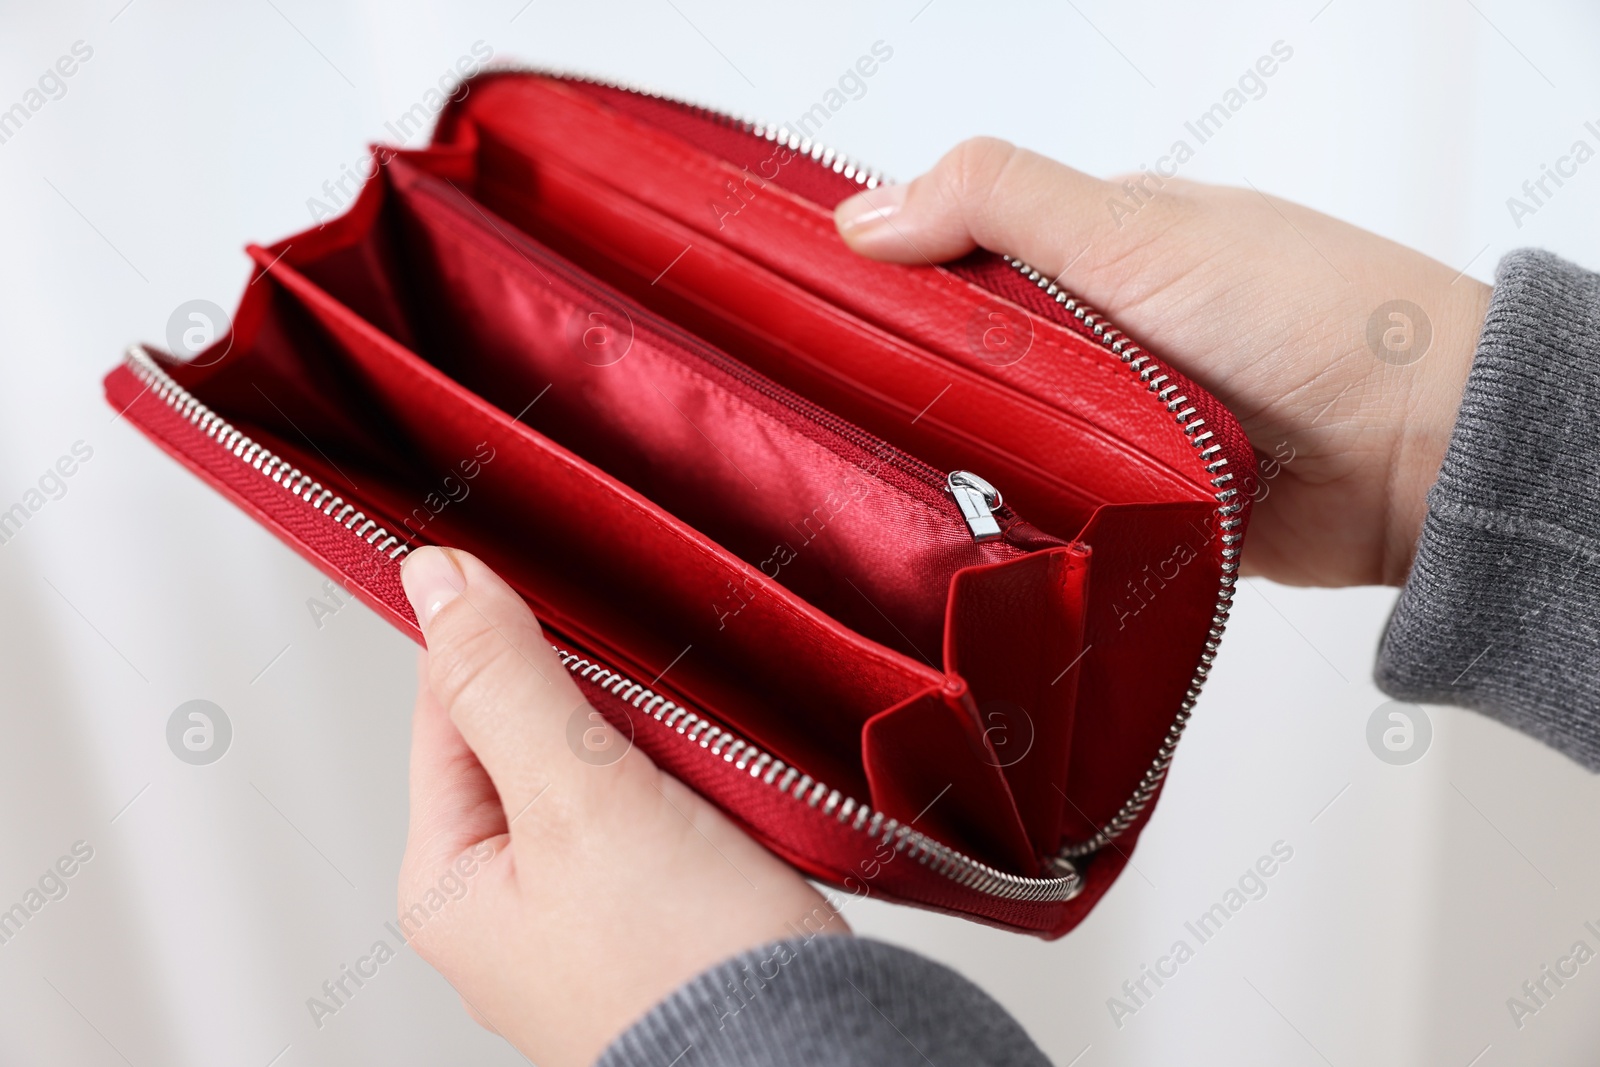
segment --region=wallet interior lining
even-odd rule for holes
[[[664,684],[746,732],[753,741],[826,781],[871,795],[860,761],[860,728],[874,715],[943,682],[935,670],[840,628],[819,611],[783,588],[769,585],[743,608],[743,618],[719,630],[711,604],[750,574],[747,566],[620,482],[480,399],[365,322],[281,261],[251,289],[264,307],[246,338],[246,314],[239,315],[237,349],[187,384],[200,399],[262,440],[384,514],[395,527],[424,541],[456,545],[484,558],[530,601],[542,622],[648,682],[670,666]],[[476,462],[476,476],[466,479],[463,465]],[[275,257],[257,248],[263,268]]]
[[[638,308],[629,354],[610,367],[588,367],[569,330],[577,307],[556,294],[569,267],[448,187],[395,161],[372,191],[371,202],[387,199],[387,210],[359,206],[338,247],[258,258],[336,334],[379,332],[348,304],[362,304],[391,333],[409,337],[456,384],[530,423],[728,548],[731,516],[717,512],[746,507],[752,493],[721,464],[731,458],[754,472],[794,413],[769,407],[753,419],[728,423],[704,405],[730,388],[702,371],[693,383],[680,380],[688,355],[663,352],[673,342]],[[782,562],[785,583],[868,638],[928,662],[958,663],[985,724],[1015,697],[1024,697],[1037,720],[1038,750],[1027,761],[972,760],[977,733],[928,696],[886,703],[865,721],[849,710],[825,736],[783,736],[769,725],[780,713],[751,716],[739,701],[690,687],[696,701],[786,758],[827,750],[831,763],[807,754],[798,763],[834,784],[864,773],[875,805],[914,818],[948,785],[935,821],[973,849],[1016,865],[1030,855],[1018,834],[999,830],[1017,819],[1042,853],[1049,850],[1060,819],[1059,805],[1037,803],[1062,789],[1076,692],[1070,684],[1018,690],[1042,639],[1067,668],[1079,651],[1084,587],[1053,562],[1002,543],[976,544],[943,490],[901,479],[849,504],[855,539],[832,512],[827,530],[803,530],[799,552],[760,561],[763,573]],[[701,428],[724,441],[702,470],[724,476],[722,498],[691,477],[689,499],[711,507],[684,508],[683,482],[664,485],[655,457],[693,455]],[[737,595],[721,596],[714,642],[724,629],[763,624],[740,616],[760,589],[746,580]],[[616,416],[632,423],[646,406],[664,417],[626,442],[643,465],[618,460]],[[872,481],[877,446],[867,449],[868,471],[848,468],[862,459],[834,439],[820,457],[859,480]],[[790,470],[813,479],[801,501],[829,487],[811,459]],[[450,542],[470,547],[482,533],[467,522],[446,526]],[[1067,550],[1063,542],[1030,528],[1027,547]],[[792,432],[777,454],[792,455],[813,442]],[[789,571],[798,555],[816,580],[809,589]],[[786,643],[778,654],[806,662],[813,653]],[[903,738],[921,737],[919,758],[907,761]],[[962,654],[963,645],[1012,650],[1001,655]],[[1000,779],[1031,803],[1021,814]],[[957,570],[967,576],[966,596],[953,595]],[[699,428],[688,431],[678,409],[681,404]],[[529,598],[537,605],[551,600],[548,590]],[[921,603],[898,611],[908,594]],[[298,259],[306,275],[286,265]]]
[[[1119,381],[1126,373],[1048,324],[1029,358],[996,374],[961,374],[976,358],[963,348],[930,350],[915,338],[928,335],[917,321],[875,323],[848,309],[871,299],[870,285],[906,282],[899,268],[862,261],[845,253],[825,212],[774,183],[753,182],[748,172],[697,146],[583,99],[598,88],[514,78],[484,85],[467,102],[451,143],[413,155],[426,165],[429,157],[475,183],[475,195],[517,224],[649,305],[662,289],[674,289],[730,328],[779,337],[788,351],[757,351],[746,356],[768,375],[810,396],[805,362],[831,369],[833,396],[815,398],[833,408],[876,377],[901,393],[894,412],[859,404],[851,413],[867,429],[910,450],[932,455],[923,422],[972,427],[1010,458],[1006,478],[1017,477],[1016,500],[1037,520],[1057,525],[1086,499],[1098,503],[1201,500],[1204,490],[1153,456],[1178,445],[1169,429],[1154,431],[1156,449],[1141,428],[1156,420],[1158,407]],[[931,310],[971,302],[970,284],[942,272],[943,283],[916,272],[917,284],[939,289],[922,300]],[[731,284],[706,267],[696,281],[689,264],[704,257],[737,259],[738,281]],[[847,267],[869,291],[826,290],[830,270]],[[971,405],[972,417],[963,421],[942,398],[922,420],[916,414],[950,386],[954,403]],[[735,218],[713,219],[712,207],[742,191],[747,203]],[[816,324],[830,317],[850,320],[855,338],[816,333]],[[784,256],[781,248],[832,249],[820,261]],[[753,141],[771,153],[772,145],[729,128],[722,131],[728,142]],[[705,199],[668,191],[698,185],[705,189]],[[723,340],[699,322],[696,331]],[[788,165],[801,173],[808,159]]]
[[[977,470],[1005,489],[1030,517],[1065,537],[1076,533],[1096,505],[1126,501],[1194,499],[1194,489],[1097,425],[1051,408],[875,325],[731,248],[676,222],[630,196],[550,159],[532,166],[486,138],[480,151],[475,197],[641,303],[693,326],[697,333],[734,351],[765,374],[831,409],[840,410],[878,436],[941,465]],[[1072,462],[1040,463],[1027,458],[1044,451]],[[732,303],[729,292],[751,293]]]
[[[609,226],[588,228],[581,236],[552,221],[562,214],[559,204],[518,194],[508,179],[484,177],[474,191],[487,205],[618,290],[739,357],[758,371],[940,468],[973,470],[993,482],[1035,523],[1064,538],[1074,537],[1105,498],[1103,490],[1084,485],[1092,480],[1062,469],[1045,469],[1024,460],[978,426],[1000,398],[972,373],[946,364],[845,313],[732,252],[694,238],[623,197],[615,197]],[[693,242],[694,248],[657,282],[659,271],[606,239],[611,228],[651,227],[663,236],[659,253],[667,259]],[[889,360],[920,361],[929,384],[915,407],[893,395],[897,387],[870,381]],[[731,286],[762,289],[763,299],[736,309],[714,294]],[[1071,434],[1085,469],[1108,460],[1078,433]],[[556,180],[576,189],[582,177],[545,168],[541,190],[550,193]],[[959,418],[951,417],[950,407],[960,407]],[[607,195],[590,189],[585,196]]]
[[[938,667],[949,583],[959,569],[1018,558],[1037,543],[975,542],[938,472],[901,457],[797,397],[787,398],[770,383],[746,381],[722,354],[635,307],[628,309],[559,259],[469,203],[456,191],[395,161],[386,168],[401,248],[393,264],[409,285],[421,353],[466,387],[563,444],[862,635]],[[731,625],[754,589],[737,589],[712,606],[722,626]]]
[[[949,322],[929,330],[915,317],[986,305],[995,298],[952,270],[916,271],[922,286],[876,293],[906,268],[838,260],[826,250],[839,245],[826,213],[830,192],[762,188],[722,232],[706,208],[742,177],[739,160],[720,164],[593,107],[552,118],[581,87],[520,78],[482,85],[433,148],[408,155],[424,166],[443,168],[489,206],[626,292],[733,349],[775,379],[924,457],[987,472],[1036,523],[1096,547],[1095,574],[1131,574],[1129,582],[1090,581],[1084,646],[1095,650],[1079,664],[1078,707],[1067,782],[1065,820],[1080,839],[1111,818],[1145,769],[1142,754],[1158,747],[1171,722],[1163,710],[1181,698],[1203,639],[1164,614],[1168,602],[1199,603],[1216,590],[1214,573],[1183,561],[1216,553],[1215,500],[1188,436],[1177,432],[1170,411],[1100,344],[1038,317],[1036,347],[1017,365],[987,370],[953,340]],[[980,436],[1004,455],[994,463],[972,444]],[[858,289],[818,276],[838,266]],[[677,194],[698,184],[702,199]],[[760,229],[768,208],[779,220]],[[866,309],[898,309],[873,318]]]

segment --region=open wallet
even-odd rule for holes
[[[1253,452],[1234,419],[1216,400],[1033,268],[983,252],[946,265],[893,266],[856,257],[835,233],[832,207],[882,179],[798,134],[614,85],[527,70],[482,73],[443,110],[428,148],[377,151],[374,172],[344,214],[273,246],[248,249],[257,267],[227,334],[187,361],[139,345],[105,380],[108,401],[144,433],[403,631],[421,639],[399,579],[405,553],[427,543],[475,553],[525,597],[587,700],[568,731],[578,758],[606,761],[586,748],[592,712],[805,874],[833,885],[1053,938],[1077,925],[1117,877],[1150,813],[1223,632],[1248,513]]]

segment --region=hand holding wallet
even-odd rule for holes
[[[833,231],[832,205],[879,179],[796,135],[621,88],[530,72],[497,72],[474,79],[422,151],[389,152],[347,214],[252,255],[259,266],[226,339],[188,364],[139,347],[106,379],[107,399],[149,436],[414,638],[419,634],[398,579],[401,558],[416,544],[458,545],[488,562],[528,601],[591,705],[660,765],[715,802],[765,845],[813,878],[1050,937],[1070,931],[1115,880],[1150,812],[1225,625],[1250,500],[1233,479],[1254,464],[1248,441],[1221,405],[1032,269],[982,253],[945,266],[897,267],[854,257]],[[575,709],[574,757],[604,762],[583,745],[584,709]]]

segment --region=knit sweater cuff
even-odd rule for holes
[[[615,1040],[598,1061],[597,1067],[820,1067],[871,1064],[875,1067],[927,1067],[928,1062],[1048,1067],[1048,1061],[1016,1022],[993,999],[949,968],[882,942],[848,936],[824,935],[769,944],[713,967],[674,992]]]
[[[1600,647],[1600,398],[1600,277],[1547,253],[1525,250],[1509,254],[1500,264],[1496,285],[1446,457],[1433,490],[1413,569],[1386,630],[1375,673],[1381,689],[1402,700],[1460,705],[1485,712],[1548,743],[1593,770],[1600,770],[1600,673],[1593,670],[1593,650]]]

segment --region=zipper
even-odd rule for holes
[[[975,542],[984,542],[1002,537],[1000,528],[992,516],[1003,504],[999,491],[990,483],[969,471],[952,471],[946,478],[946,489],[956,500]]]
[[[998,900],[1028,903],[1062,903],[1080,894],[1084,884],[1076,865],[1057,857],[1048,861],[1052,876],[1034,877],[1006,873],[950,847],[782,762],[685,704],[670,699],[596,661],[559,646],[552,646],[568,671],[624,701],[669,732],[785,796],[871,840],[882,842],[959,886]],[[176,382],[141,345],[128,348],[124,363],[148,391],[206,434],[218,446],[375,550],[379,565],[397,567],[413,546],[272,451],[253,441]]]
[[[1204,648],[1179,707],[1155,757],[1124,804],[1086,840],[1065,845],[1052,862],[1066,864],[1096,852],[1118,838],[1138,820],[1160,788],[1210,670],[1231,610],[1238,564],[1242,504],[1235,488],[1222,488],[1234,478],[1220,446],[1184,396],[1173,397],[1158,363],[1093,309],[1060,287],[1048,276],[1020,260],[1007,256],[1005,262],[1042,290],[1091,332],[1092,337],[1121,360],[1173,415],[1194,448],[1214,489],[1222,544],[1222,576]],[[881,171],[867,167],[809,137],[803,138],[783,124],[773,124],[670,97],[624,82],[537,66],[509,64],[478,76],[491,77],[502,73],[525,74],[611,89],[674,103],[706,119],[773,143],[782,144],[814,163],[869,189],[890,183]],[[966,517],[975,500],[956,497]]]
[[[409,541],[393,533],[358,508],[243,433],[192,395],[167,374],[141,345],[133,345],[127,351],[124,359],[129,369],[145,388],[193,424],[225,450],[363,541],[390,562],[397,563],[412,547]]]
[[[998,899],[1038,903],[1060,903],[1076,897],[1084,887],[1075,865],[1050,861],[1055,877],[1031,877],[1008,874],[972,858],[834,789],[763,751],[709,719],[598,662],[553,645],[559,658],[571,673],[594,684],[646,714],[648,718],[756,780],[871,839],[880,840],[963,887]]]
[[[975,542],[981,543],[1001,539],[1018,517],[1004,505],[1000,494],[991,483],[968,471],[942,472],[927,463],[766,377],[667,319],[662,318],[638,304],[626,310],[628,319],[762,396],[785,407],[939,493],[953,496]],[[538,261],[540,271],[550,272],[597,304],[608,305],[626,298],[595,283],[593,279],[514,230],[499,235],[527,259]],[[425,178],[416,184],[421,191],[479,232],[479,219],[462,208],[439,183]],[[1007,524],[1003,528],[995,515]]]

